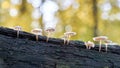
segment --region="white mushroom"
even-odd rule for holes
[[[93,40],[95,41],[99,41],[99,53],[101,51],[101,47],[102,41],[104,41],[108,39],[108,37],[104,36],[97,36],[99,37],[94,37]]]
[[[76,32],[65,32],[64,35],[65,36],[67,37],[67,46],[69,43],[69,41],[71,37],[72,36],[76,35]]]
[[[106,48],[105,49],[107,53],[107,51],[108,44],[112,43],[112,41],[110,40],[105,40],[105,44]]]
[[[50,27],[45,30],[47,34],[47,37],[46,42],[48,42],[48,40],[51,35],[55,30],[54,28]]]
[[[93,42],[89,41],[87,42],[85,42],[86,48],[87,49],[91,49],[92,46],[94,49],[95,45]]]
[[[20,26],[15,26],[14,29],[15,30],[17,31],[17,38],[19,38],[19,31],[23,30],[22,29],[22,27]]]
[[[42,35],[42,29],[34,28],[36,29],[31,30],[32,33],[36,35],[36,41],[38,41],[38,36],[41,35]]]

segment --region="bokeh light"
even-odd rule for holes
[[[18,10],[14,8],[11,8],[9,11],[10,16],[14,16],[13,17],[18,15]]]

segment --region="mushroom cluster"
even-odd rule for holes
[[[94,48],[95,46],[95,44],[93,42],[89,41],[87,42],[85,42],[86,48],[87,49],[91,49],[91,47]]]
[[[108,37],[104,36],[97,36],[99,37],[94,37],[93,39],[94,41],[98,41],[99,43],[99,53],[101,50],[102,41],[104,41],[108,39]]]
[[[64,45],[66,42],[68,46],[69,42],[69,41],[71,37],[72,36],[76,35],[76,32],[65,32],[64,35],[65,39],[64,40]]]
[[[101,50],[102,42],[106,42],[105,43],[106,48],[105,49],[107,53],[107,49],[108,43],[109,43],[113,42],[107,39],[109,38],[106,36],[97,36],[99,37],[94,37],[93,39],[94,41],[98,41],[99,43],[99,53]]]
[[[107,36],[97,36],[99,37],[94,37],[93,40],[99,42],[99,53],[101,51],[102,43],[103,41],[105,44],[105,51],[107,52],[108,45],[113,43],[112,42],[110,39],[109,41]],[[76,32],[67,31],[66,33],[65,31],[63,38],[62,38],[64,41],[64,45],[67,44],[68,45],[70,41],[71,36],[77,35],[76,34]],[[47,33],[47,37],[46,42],[48,42],[49,38],[50,36],[51,38],[51,35],[54,31],[55,33],[55,28],[50,27],[46,29],[45,32]],[[36,41],[38,41],[39,34],[40,35],[42,35],[42,29],[34,28],[36,29],[31,30],[32,33],[36,35]],[[93,42],[89,41],[87,42],[85,42],[86,49],[90,49],[95,47],[95,44]],[[22,27],[20,26],[15,26],[14,29],[15,30],[17,31],[17,38],[19,38],[19,33],[22,29]]]
[[[62,36],[64,37],[60,38],[64,40],[64,45],[65,45],[67,38],[67,36]]]

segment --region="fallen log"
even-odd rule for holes
[[[102,47],[102,51],[100,52],[98,52],[98,47],[96,44],[95,48],[94,48],[90,50],[86,49],[85,46],[84,42],[76,40],[71,40],[69,44],[70,45],[63,45],[64,41],[62,39],[56,38],[50,38],[48,42],[46,42],[46,36],[39,36],[39,41],[36,41],[35,36],[33,34],[22,31],[20,31],[19,38],[17,38],[17,31],[8,28],[0,27],[0,68],[120,68],[120,46],[116,45],[112,46],[108,46],[108,53],[104,52],[105,50],[104,46]]]

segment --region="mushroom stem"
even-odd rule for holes
[[[101,49],[101,45],[102,41],[100,39],[99,51],[100,53]]]
[[[89,47],[88,45],[88,49],[91,49],[90,45]]]
[[[64,39],[64,46],[66,42],[66,39]]]
[[[48,42],[49,38],[48,36],[46,42]]]
[[[87,50],[88,48],[87,42],[86,41],[85,44]]]
[[[36,35],[36,41],[38,41],[38,35]]]
[[[17,38],[19,38],[19,30],[17,30]]]
[[[67,45],[68,45],[70,40],[70,36],[69,34],[67,41]]]
[[[89,49],[88,45],[87,47],[86,45],[86,49]]]
[[[47,36],[46,42],[48,42],[50,35],[50,31]]]
[[[69,43],[69,38],[67,41],[67,46]]]
[[[105,49],[107,53],[107,48],[108,44],[106,44],[106,49]]]

